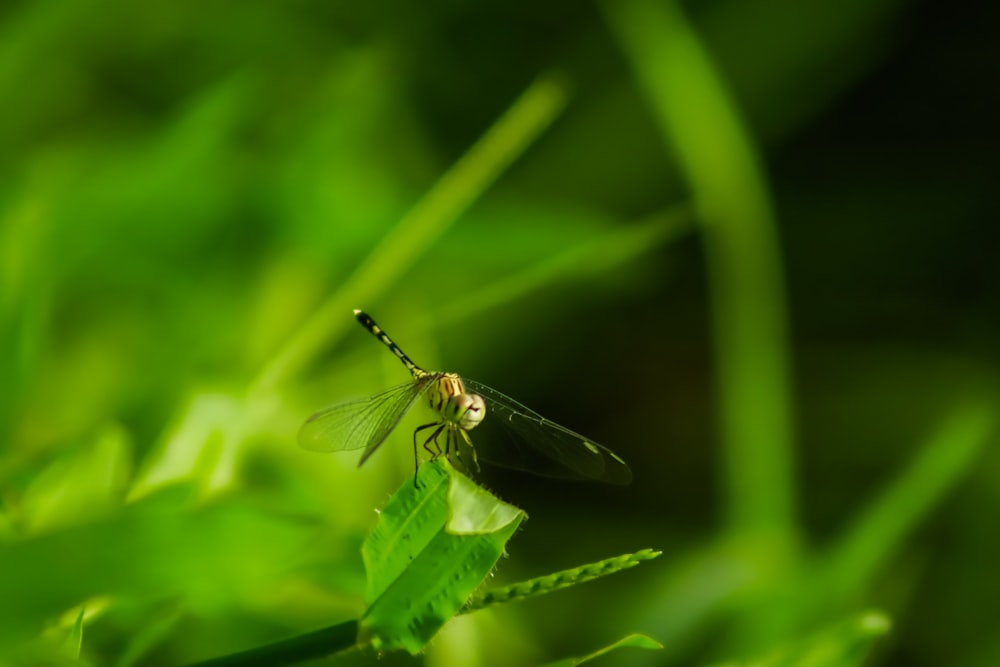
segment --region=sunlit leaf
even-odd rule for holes
[[[488,575],[503,552],[504,546],[525,517],[523,512],[495,498],[441,459],[421,466],[416,482],[407,479],[381,513],[379,523],[365,542],[363,553],[369,580],[366,598],[370,604],[361,621],[360,641],[381,650],[404,649],[412,653],[418,653],[444,623],[458,612],[472,593]]]

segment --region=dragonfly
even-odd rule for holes
[[[363,311],[355,310],[354,315],[362,326],[391,350],[411,374],[412,380],[365,399],[342,402],[315,413],[299,428],[298,443],[307,450],[330,452],[364,449],[358,465],[363,465],[386,440],[412,406],[422,398],[426,400],[435,416],[434,420],[417,427],[413,434],[415,468],[419,471],[420,447],[433,459],[443,456],[453,464],[457,461],[467,470],[466,460],[471,458],[471,467],[479,471],[479,458],[494,465],[556,478],[596,480],[617,484],[629,484],[632,476],[628,465],[609,449],[548,419],[492,388],[450,372],[430,372],[415,364],[371,317]],[[485,435],[473,444],[469,432],[474,430]]]

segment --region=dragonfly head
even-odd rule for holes
[[[461,393],[452,395],[448,400],[447,413],[449,420],[464,430],[470,430],[479,424],[485,416],[486,408],[484,400],[478,394]]]

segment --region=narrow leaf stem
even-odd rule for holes
[[[358,630],[358,621],[349,621],[274,643],[192,664],[188,667],[258,667],[288,665],[319,658],[355,647]]]
[[[461,611],[467,613],[492,605],[525,599],[545,594],[602,577],[633,567],[643,561],[658,557],[662,553],[651,549],[646,549],[633,553],[619,556],[561,571],[481,593],[473,596]]]

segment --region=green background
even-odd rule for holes
[[[364,610],[360,544],[390,493],[412,474],[411,418],[361,471],[354,453],[323,455],[298,449],[294,432],[310,413],[337,400],[367,395],[407,380],[406,372],[351,316],[352,307],[368,310],[421,366],[467,374],[617,451],[634,469],[631,487],[561,482],[487,468],[481,480],[529,515],[495,578],[514,581],[650,546],[665,555],[632,571],[544,598],[456,620],[420,658],[385,656],[380,664],[528,665],[591,651],[635,630],[664,642],[664,652],[615,652],[601,664],[690,665],[759,658],[875,608],[894,621],[868,664],[985,667],[1000,664],[996,392],[1000,289],[996,191],[998,92],[994,9],[951,11],[928,2],[720,0],[678,6],[665,2],[433,2],[110,2],[6,2],[0,9],[0,655],[9,664],[76,664],[72,625],[84,604],[82,664],[179,665],[355,618]]]

